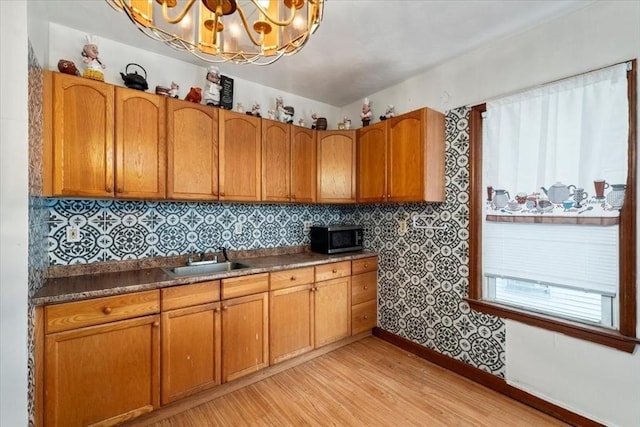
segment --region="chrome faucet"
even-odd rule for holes
[[[187,260],[187,265],[191,266],[192,265],[200,265],[217,263],[219,258],[215,254],[211,260],[206,260],[206,249],[198,254],[199,260],[200,261],[194,261],[193,257],[189,256]]]

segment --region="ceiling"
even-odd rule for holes
[[[497,39],[510,36],[588,5],[593,0],[567,0],[559,1],[537,0],[422,0],[325,0],[323,24],[298,54],[283,58],[271,65],[262,67],[253,65],[221,64],[219,68],[223,74],[251,81],[339,107],[347,105],[398,83],[454,57]],[[95,35],[204,66],[208,65],[192,56],[172,49],[148,38],[133,26],[125,15],[115,11],[105,2],[100,0],[70,1],[45,1],[50,21]]]

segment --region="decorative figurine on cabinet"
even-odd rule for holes
[[[346,117],[344,117],[343,122],[345,131],[351,129],[351,120]]]
[[[250,112],[246,112],[247,115],[251,115],[257,117],[261,117],[260,110],[261,108],[259,103],[255,102],[253,104]]]
[[[282,97],[276,97],[276,108],[278,115],[278,120],[285,123],[291,124],[293,123],[294,109],[292,106],[284,106]]]
[[[272,120],[276,120],[276,111],[274,110],[268,110],[267,115],[268,119]]]
[[[301,117],[301,118],[298,119],[298,126],[304,127],[305,125],[305,119]]]
[[[380,121],[385,120],[395,116],[395,110],[393,105],[388,105],[384,115],[380,116]]]
[[[87,42],[83,47],[82,54],[82,59],[86,66],[86,67],[83,73],[83,77],[104,82],[104,75],[102,70],[106,68],[106,65],[100,61],[98,47],[94,37],[92,36],[86,36]]]
[[[214,66],[209,66],[206,77],[207,82],[204,97],[204,104],[211,106],[220,106],[220,92],[222,88],[220,84],[220,75],[218,67]]]
[[[173,82],[172,82],[170,87],[169,94],[170,97],[177,98],[179,97],[179,92],[178,94],[179,89],[179,85],[177,83]]]
[[[71,61],[63,59],[60,59],[57,65],[59,71],[62,73],[79,76],[81,75],[75,64]]]
[[[202,89],[198,87],[192,87],[187,95],[186,94],[185,100],[196,103],[200,103],[202,99]]]
[[[363,103],[361,115],[362,125],[364,127],[369,125],[371,121],[372,114],[370,106],[370,102],[368,98],[365,98]]]
[[[236,112],[240,113],[244,113],[245,112],[243,104],[241,102],[237,102],[236,105]]]
[[[313,129],[315,130],[317,126],[317,119],[318,119],[316,111],[311,113],[311,118],[312,122],[311,129]]]

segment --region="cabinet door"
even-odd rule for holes
[[[350,203],[355,202],[356,184],[356,136],[355,131],[317,131],[318,140],[317,149],[317,182],[318,202],[335,203]]]
[[[168,311],[162,313],[162,405],[166,404],[197,392],[220,384],[221,376],[221,349],[220,303],[207,304]]]
[[[291,126],[287,124],[270,120],[262,119],[262,201],[275,201],[286,202],[290,201],[291,167],[290,156],[291,158],[291,143],[290,138]]]
[[[53,107],[52,111],[53,131],[53,153],[51,157],[53,173],[53,196],[110,197],[114,195],[113,155],[114,149],[114,87],[98,81],[57,73],[53,73]]]
[[[315,346],[316,348],[347,337],[351,335],[351,286],[350,277],[344,277],[316,283],[316,290],[314,294],[315,324]]]
[[[299,203],[314,203],[316,200],[316,135],[315,131],[297,126],[292,126],[291,153],[291,201]]]
[[[389,119],[388,168],[388,201],[444,201],[445,194],[444,183],[444,114],[428,109],[424,108]]]
[[[220,109],[220,129],[219,133],[220,149],[220,200],[235,201],[260,201],[261,197],[261,118]]]
[[[268,366],[268,292],[222,301],[222,383],[227,382],[257,371]]]
[[[386,166],[387,128],[387,120],[373,125],[365,127],[358,130],[358,153],[357,151],[358,171],[357,179],[358,187],[358,202],[380,202],[385,201],[387,197]]]
[[[116,197],[125,198],[165,198],[166,194],[166,118],[165,97],[125,88],[115,87],[115,133],[116,183],[115,187]]]
[[[98,423],[112,425],[153,410],[159,406],[159,395],[160,385],[159,376],[160,360],[159,353],[160,315],[154,315],[46,335],[45,378],[45,425],[67,427],[92,425]]]
[[[167,144],[168,148],[167,161],[168,166],[167,177],[167,198],[174,199],[218,200],[218,109],[190,102],[173,99],[167,99]]]
[[[313,284],[291,287],[270,292],[270,364],[278,363],[314,349],[314,331]]]

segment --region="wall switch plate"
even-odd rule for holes
[[[81,239],[80,230],[78,226],[67,226],[66,231],[66,235],[67,239],[65,239],[69,242],[79,242]]]
[[[242,234],[243,226],[241,222],[236,222],[234,228],[234,234],[239,235],[237,234]]]
[[[408,225],[407,224],[407,220],[402,219],[404,220],[398,220],[399,228],[399,235],[403,236],[404,235],[406,234]]]
[[[303,232],[305,233],[309,233],[312,225],[312,221],[303,221]]]

